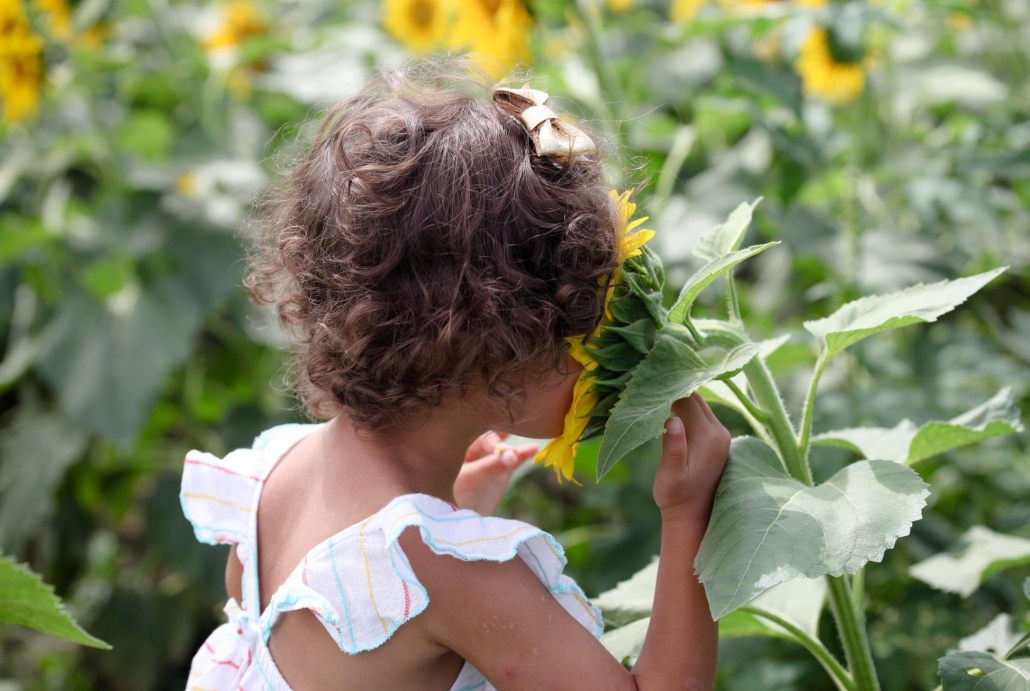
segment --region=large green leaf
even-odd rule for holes
[[[0,548],[12,552],[19,550],[24,539],[49,513],[54,489],[69,465],[82,455],[86,445],[86,435],[73,423],[57,413],[32,415],[22,414],[0,436]]]
[[[593,604],[600,608],[606,622],[620,626],[649,615],[652,609],[657,577],[658,559],[654,560],[626,581],[619,582],[616,587],[601,594],[591,600]]]
[[[944,691],[1030,691],[1030,659],[1022,659],[1002,661],[987,653],[979,652],[957,652],[940,659],[939,673]]]
[[[39,359],[40,373],[58,393],[62,411],[85,427],[126,448],[132,444],[170,370],[188,357],[202,322],[210,308],[232,288],[238,254],[230,239],[225,236],[181,230],[168,245],[166,259],[174,270],[135,290],[127,290],[103,303],[77,293],[64,302],[45,332]]]
[[[817,639],[818,622],[824,605],[827,588],[825,580],[800,578],[773,587],[757,597],[744,608],[731,613],[719,621],[720,638],[735,638],[756,636],[773,637],[796,641],[796,636],[768,617],[777,618],[788,621],[813,639]],[[619,627],[605,634],[601,641],[621,660],[627,656],[635,660],[646,634],[648,618],[652,611],[657,579],[659,560],[655,559],[646,567],[612,589],[592,599],[593,603],[601,609],[606,622]]]
[[[719,487],[710,525],[695,562],[700,580],[705,583],[712,614],[717,619],[741,607],[772,586],[797,578],[853,573],[870,561],[879,561],[898,538],[908,534],[912,523],[919,518],[929,492],[926,485],[912,469],[887,461],[863,461],[847,466],[823,484],[811,488],[789,477],[772,447],[752,437],[739,437],[733,442],[727,467]]]
[[[611,412],[598,456],[597,479],[602,478],[618,460],[637,447],[662,433],[664,424],[670,415],[672,402],[690,395],[700,387],[719,376],[740,369],[760,351],[759,345],[751,343],[744,344],[727,352],[713,364],[706,364],[685,341],[685,334],[668,327],[657,335],[654,348],[639,364]]]
[[[761,245],[752,246],[742,250],[734,251],[718,257],[707,264],[690,277],[684,286],[669,313],[668,319],[674,323],[683,323],[700,293],[717,279],[743,261],[780,243],[771,242]]]
[[[837,430],[817,435],[811,439],[813,444],[846,448],[866,458],[893,460],[910,465],[933,456],[994,437],[1020,432],[1023,428],[1010,388],[1005,388],[985,403],[948,421],[934,421],[918,427],[906,418],[893,428],[866,427]]]
[[[706,232],[698,241],[693,250],[693,254],[704,261],[711,262],[737,250],[742,243],[753,216],[753,211],[763,199],[759,198],[752,203],[742,202],[729,216],[725,222]]]
[[[938,589],[968,597],[990,576],[1000,571],[1030,562],[1030,540],[1001,534],[981,526],[974,526],[963,535],[954,551],[935,555],[912,566],[909,571],[910,575]]]
[[[1003,657],[1020,641],[1021,636],[1013,631],[1012,620],[1008,614],[1000,613],[985,626],[970,636],[960,639],[958,646],[960,651],[969,651],[986,652]]]
[[[621,662],[630,666],[634,664],[642,648],[650,622],[650,616],[634,621],[624,626],[605,632],[600,639],[602,643],[615,658]]]
[[[969,277],[928,285],[920,284],[894,293],[865,297],[846,304],[826,318],[804,322],[805,328],[819,339],[826,357],[830,357],[853,344],[875,333],[918,323],[931,322],[958,306],[1008,267],[1003,267]]]
[[[795,640],[795,636],[773,620],[777,618],[788,621],[813,639],[818,639],[818,627],[827,592],[827,584],[824,578],[798,578],[777,585],[760,594],[743,608],[732,612],[720,620],[720,635],[724,637],[761,635]]]
[[[52,587],[42,582],[38,576],[8,557],[0,556],[0,623],[25,626],[49,635],[87,646],[108,649],[109,645],[85,632],[63,608],[59,600],[54,596]]]

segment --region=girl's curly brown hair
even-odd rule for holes
[[[320,419],[345,411],[358,427],[379,431],[411,423],[449,397],[481,391],[513,411],[521,400],[527,376],[563,367],[567,337],[592,333],[603,314],[603,293],[599,290],[618,263],[618,216],[596,155],[561,162],[534,155],[530,137],[519,120],[492,104],[491,87],[480,77],[467,77],[466,65],[422,64],[375,77],[356,95],[329,109],[309,150],[263,201],[265,240],[251,260],[246,283],[257,303],[275,303],[280,320],[297,337],[295,381],[309,414]]]

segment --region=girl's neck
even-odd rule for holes
[[[415,429],[383,434],[359,433],[346,414],[341,414],[331,420],[321,432],[319,457],[339,460],[327,466],[327,481],[334,483],[333,476],[353,482],[355,478],[360,478],[363,488],[373,494],[395,495],[413,493],[423,493],[453,502],[453,485],[464,461],[466,451],[475,439],[488,428],[476,422],[477,416],[470,413],[466,406],[445,404],[437,408],[426,422]]]

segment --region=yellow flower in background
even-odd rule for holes
[[[447,47],[458,49],[468,49],[479,66],[494,77],[504,76],[516,63],[529,63],[531,56],[529,38],[533,23],[523,0],[457,0],[454,26],[448,32]]]
[[[191,172],[182,173],[176,180],[175,187],[176,192],[185,197],[191,196],[195,193],[197,186],[196,176]]]
[[[627,12],[635,4],[635,0],[607,0],[607,8],[613,13],[619,14]]]
[[[55,38],[65,41],[70,40],[73,36],[72,13],[66,0],[33,0],[33,5],[46,16],[49,33]]]
[[[686,24],[690,22],[695,18],[701,7],[705,4],[706,0],[673,0],[670,10],[670,19],[674,22],[682,24]]]
[[[249,0],[234,0],[224,6],[222,10],[221,22],[209,36],[205,39],[204,43],[207,48],[212,50],[236,47],[249,38],[267,33],[270,23]]]
[[[383,0],[383,27],[398,40],[414,52],[426,53],[439,49],[467,50],[481,69],[496,77],[504,76],[515,64],[529,62],[531,56],[529,36],[534,24],[523,0]]]
[[[972,27],[973,23],[972,17],[969,13],[957,11],[953,11],[949,15],[947,22],[949,27],[957,31],[967,31]]]
[[[574,387],[572,404],[566,416],[562,435],[548,443],[534,461],[554,468],[559,482],[564,478],[576,482],[573,478],[575,456],[582,436],[590,420],[590,414],[599,402],[596,395],[591,389],[593,384],[592,373],[597,369],[597,364],[583,345],[583,337],[568,338],[571,356],[584,367]],[[619,241],[620,266],[625,260],[642,254],[642,246],[655,234],[652,229],[636,229],[646,221],[647,217],[631,220],[637,205],[629,200],[630,192],[618,193],[612,189],[610,195],[620,214]],[[614,287],[608,287],[606,291],[603,318],[593,336],[599,335],[606,325],[615,319],[608,308]],[[617,269],[607,284],[613,286],[618,282],[621,269]]]
[[[40,57],[44,46],[42,39],[31,31],[21,0],[0,0],[0,98],[3,104],[3,117],[8,122],[20,122],[30,117],[38,110],[41,86],[43,81],[43,65]]]
[[[843,104],[853,100],[862,93],[865,83],[865,72],[862,63],[838,62],[831,53],[826,30],[821,28],[814,28],[805,40],[794,67],[801,77],[803,89],[806,95],[821,97],[834,104]]]
[[[418,53],[427,53],[441,45],[445,39],[452,12],[445,0],[386,0],[383,4],[384,26],[396,39]]]

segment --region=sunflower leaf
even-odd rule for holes
[[[931,285],[919,284],[894,293],[865,297],[846,304],[826,318],[804,322],[805,328],[819,339],[825,357],[831,357],[853,344],[875,333],[918,323],[934,322],[940,316],[951,311],[1008,268],[1002,267],[981,274],[949,281],[945,280]]]
[[[947,655],[940,660],[939,673],[944,691],[1021,691],[1030,691],[1030,659],[1022,659],[1003,661],[985,652],[958,652]]]
[[[739,608],[773,586],[797,578],[854,573],[869,561],[879,561],[898,538],[908,534],[913,522],[919,518],[929,492],[927,486],[912,469],[887,461],[863,461],[846,466],[828,481],[811,488],[788,476],[774,449],[753,437],[739,437],[733,441],[730,457],[719,488],[709,527],[694,563],[700,580],[705,584],[713,618],[718,619]]]
[[[701,237],[693,250],[693,254],[704,261],[712,262],[730,253],[737,251],[741,244],[752,219],[754,210],[763,198],[758,198],[752,203],[742,202],[729,216],[725,222],[711,229]]]
[[[50,586],[46,584],[35,574],[9,557],[0,556],[0,623],[20,625],[75,643],[97,648],[110,649],[110,645],[86,633],[64,609]]]
[[[772,242],[728,253],[715,258],[691,276],[684,286],[669,313],[668,319],[674,323],[681,324],[685,322],[696,299],[711,283],[743,261],[780,243]]]
[[[967,597],[973,594],[985,580],[995,573],[1013,567],[1030,563],[1030,539],[1000,534],[982,526],[974,526],[963,535],[956,549],[935,555],[912,566],[909,570],[910,575],[937,589]]]
[[[909,465],[963,446],[970,445],[994,437],[1020,432],[1023,428],[1010,388],[1005,388],[986,402],[948,421],[934,421],[918,427],[906,418],[893,428],[866,427],[837,430],[817,435],[811,439],[813,444],[845,448],[868,458],[893,460]]]
[[[660,435],[669,416],[673,402],[689,395],[722,373],[740,368],[759,353],[758,344],[748,343],[733,349],[719,361],[712,364],[705,363],[686,342],[685,328],[670,325],[658,333],[654,347],[635,369],[632,377],[611,412],[598,458],[597,475],[599,481],[619,459],[647,441]]]

